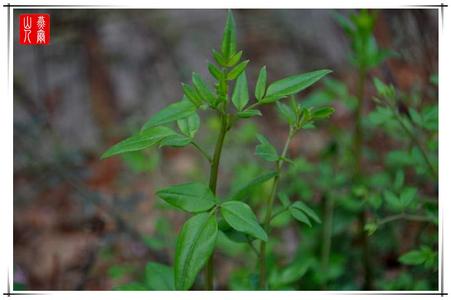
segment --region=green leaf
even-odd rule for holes
[[[254,238],[242,232],[240,232],[236,230],[229,226],[227,229],[221,229],[220,231],[230,240],[237,243],[247,243],[251,240],[255,240]]]
[[[402,169],[398,169],[396,173],[394,182],[393,186],[395,190],[399,191],[403,186],[404,185],[405,175]]]
[[[399,210],[403,207],[401,202],[398,196],[395,195],[392,191],[386,190],[383,192],[384,198],[390,207],[396,210]]]
[[[417,189],[413,187],[407,187],[402,190],[402,191],[399,198],[402,205],[405,208],[409,206],[415,198],[417,191]]]
[[[189,212],[194,213],[206,211],[213,207],[215,205],[216,201],[215,197],[211,191],[208,186],[202,183],[186,183],[184,184],[173,185],[167,188],[160,190],[156,193],[160,198],[164,200],[170,204],[183,210]]]
[[[257,81],[255,89],[255,96],[257,100],[261,100],[264,97],[266,88],[267,74],[266,66],[263,66],[260,70]]]
[[[377,230],[378,229],[378,225],[375,223],[367,223],[366,225],[365,223],[364,229],[367,233],[369,237],[370,236],[374,234]]]
[[[118,154],[135,151],[141,150],[150,147],[159,143],[163,139],[168,136],[176,134],[171,128],[161,126],[149,128],[134,135],[116,144],[110,148],[104,153],[102,154],[101,159],[104,159]]]
[[[284,206],[282,207],[288,208],[291,204],[289,199],[286,193],[282,192],[281,192],[279,193],[278,194],[278,198],[282,204]]]
[[[245,107],[249,100],[248,87],[247,79],[246,76],[246,72],[243,72],[238,78],[236,82],[232,96],[232,101],[236,108],[240,111]]]
[[[255,116],[262,116],[262,114],[260,110],[256,109],[250,109],[248,110],[242,111],[237,113],[237,116],[240,118],[249,118]]]
[[[424,263],[426,259],[426,258],[421,251],[415,250],[413,250],[402,255],[399,259],[400,262],[407,265],[419,265]]]
[[[394,89],[393,85],[388,85],[384,83],[376,77],[373,78],[373,83],[375,87],[378,94],[378,95],[382,96],[386,98],[393,98],[395,95],[395,87]]]
[[[297,220],[308,225],[310,227],[312,226],[307,216],[302,210],[297,207],[292,205],[292,206],[289,207],[290,214]]]
[[[423,264],[427,268],[437,269],[437,252],[432,250],[430,247],[423,245],[419,248],[421,249],[411,251],[404,254],[399,258],[400,262],[407,265],[419,265]]]
[[[263,104],[267,104],[275,102],[282,99],[286,97],[286,96],[275,95],[271,96],[266,95],[264,98],[259,101],[259,103]]]
[[[210,73],[216,80],[220,80],[221,79],[223,75],[221,71],[214,65],[210,63],[208,65],[208,69]]]
[[[199,272],[208,260],[214,249],[218,233],[218,225],[214,214],[204,213],[200,213],[190,218],[183,226],[176,242],[175,263],[174,267],[175,271],[175,286],[177,290],[187,290],[191,288]]]
[[[336,110],[332,107],[325,107],[321,108],[313,109],[312,114],[312,118],[315,119],[322,119],[329,118],[335,111]]]
[[[160,148],[165,146],[178,147],[183,147],[191,143],[192,139],[193,138],[182,135],[176,133],[176,134],[168,136],[164,138],[158,143]]]
[[[185,96],[197,107],[199,107],[202,103],[202,99],[198,92],[197,92],[195,88],[194,88],[190,85],[183,83],[182,84],[182,88]]]
[[[249,60],[245,60],[233,68],[227,75],[227,80],[234,80],[240,76],[243,72],[247,66],[249,62]]]
[[[251,241],[255,240],[255,238],[245,233],[236,230],[229,225],[224,219],[225,218],[221,218],[221,219],[218,223],[218,227],[220,231],[221,232],[230,240],[234,242],[241,243],[247,243]]]
[[[192,81],[198,93],[199,93],[203,100],[207,101],[209,104],[214,106],[216,102],[216,98],[208,86],[204,81],[198,73],[193,72],[192,77]]]
[[[227,62],[226,58],[219,52],[214,49],[212,50],[212,54],[214,58],[218,65],[226,67],[228,65]]]
[[[277,107],[284,120],[288,122],[288,124],[292,125],[296,123],[297,118],[296,114],[288,105],[278,102],[276,102]]]
[[[414,108],[410,107],[408,109],[410,117],[412,118],[412,120],[417,126],[422,127],[423,127],[423,121],[421,116]]]
[[[146,264],[145,275],[145,280],[147,287],[151,290],[157,291],[168,290],[174,290],[174,273],[173,268],[159,263],[150,262]]]
[[[256,155],[267,161],[277,161],[279,160],[279,156],[275,147],[271,145],[267,139],[263,136],[259,134],[258,133],[257,138],[260,142],[260,143],[256,148]]]
[[[221,204],[221,213],[227,223],[233,228],[238,231],[246,233],[264,241],[267,241],[268,238],[266,233],[263,229],[259,224],[255,215],[247,204],[237,201],[228,201]]]
[[[149,128],[154,127],[172,122],[177,120],[182,119],[187,117],[196,111],[197,107],[191,102],[185,98],[180,101],[172,104],[164,108],[152,116],[144,125],[141,130],[145,130]]]
[[[237,64],[239,60],[240,60],[243,53],[243,51],[239,51],[239,52],[232,56],[229,60],[226,65],[227,67],[231,67]]]
[[[290,264],[280,272],[273,273],[269,280],[270,282],[270,287],[276,289],[279,287],[283,287],[293,283],[299,280],[303,276],[304,276],[312,264],[312,260],[306,259],[308,260],[302,259],[304,260],[299,260],[294,262]]]
[[[277,81],[269,85],[267,90],[266,97],[272,97],[277,96],[281,97],[295,94],[305,89],[313,84],[319,80],[326,75],[332,72],[331,70],[319,70],[307,73],[298,75],[294,75]]]
[[[244,198],[252,189],[261,184],[276,176],[278,172],[268,172],[257,177],[246,183],[238,188],[237,191],[232,194],[229,198],[231,199],[240,200]]]
[[[200,126],[200,119],[198,113],[194,113],[188,117],[183,119],[177,120],[177,123],[178,127],[183,134],[192,138],[194,137]]]
[[[317,214],[309,207],[307,205],[300,201],[297,201],[293,203],[291,207],[293,207],[300,210],[304,213],[309,217],[319,224],[321,223],[321,221]]]
[[[222,42],[221,45],[221,52],[224,58],[228,60],[236,53],[236,48],[237,44],[236,33],[235,23],[232,12],[231,10],[228,10],[227,20],[225,25]]]

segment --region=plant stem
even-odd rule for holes
[[[403,213],[400,214],[389,216],[377,222],[377,225],[380,226],[388,223],[391,222],[403,219],[403,220],[407,220],[421,222],[430,222],[431,220],[428,216],[418,215],[411,215]]]
[[[392,105],[391,105],[387,102],[386,104],[391,108],[398,122],[414,143],[416,144],[420,151],[425,161],[428,166],[432,176],[436,179],[438,178],[437,170],[436,169],[432,164],[423,146],[420,142],[417,137],[404,123],[399,114],[398,110]]]
[[[227,112],[228,105],[229,101],[228,92],[228,81],[224,78],[226,78],[227,70],[223,68],[222,72],[224,76],[221,80],[223,80],[226,87],[224,91],[219,96],[219,100],[225,100],[217,109],[220,119],[221,124],[219,133],[214,151],[213,157],[210,161],[210,174],[209,187],[213,194],[216,195],[216,191],[220,159],[225,137],[231,125],[230,122],[230,116]],[[214,290],[214,249],[207,263],[206,270],[206,275],[205,286],[206,290]]]
[[[227,115],[221,113],[220,115],[221,121],[221,125],[220,132],[218,136],[214,152],[213,158],[210,165],[210,174],[209,187],[213,194],[216,194],[217,181],[220,159],[224,141],[228,128]],[[206,284],[205,286],[206,290],[213,290],[214,286],[214,252],[213,252],[209,259],[207,263],[206,270]]]
[[[272,217],[272,210],[275,197],[279,181],[281,169],[285,160],[289,145],[295,132],[291,127],[286,141],[281,155],[279,159],[276,164],[276,170],[277,174],[274,179],[270,195],[266,203],[266,212],[264,222],[264,229],[269,236],[270,229],[270,225]],[[258,259],[259,265],[259,271],[260,275],[259,282],[259,286],[262,290],[267,288],[266,277],[266,246],[267,242],[261,241],[260,246],[260,250]]]
[[[355,171],[354,169],[354,181],[361,180],[362,166],[363,133],[361,120],[364,106],[365,84],[367,71],[365,67],[360,67],[359,70],[357,93],[358,105],[355,113],[354,120],[355,124],[354,141]],[[371,290],[373,286],[372,270],[370,258],[369,240],[365,230],[365,225],[367,222],[366,211],[364,208],[359,215],[359,231],[361,244],[362,258],[361,256],[363,267],[364,277],[363,290]]]
[[[216,193],[217,181],[218,175],[218,171],[220,160],[223,145],[226,133],[227,133],[227,116],[225,115],[221,115],[221,125],[220,132],[218,136],[214,152],[213,158],[211,162],[210,169],[210,177],[209,186],[211,190],[215,195]]]

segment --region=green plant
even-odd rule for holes
[[[386,84],[375,77],[373,81],[378,95],[373,99],[377,105],[377,109],[370,114],[370,125],[381,127],[387,133],[404,143],[408,147],[389,152],[385,158],[386,167],[394,174],[393,184],[380,192],[385,203],[376,205],[376,212],[385,216],[377,216],[367,223],[365,228],[370,236],[390,223],[399,221],[423,223],[430,227],[435,228],[435,234],[438,224],[438,206],[436,195],[432,196],[420,191],[417,187],[424,185],[432,185],[436,190],[438,175],[437,171],[438,161],[438,141],[437,137],[438,123],[438,108],[437,104],[407,103],[408,98],[391,84]],[[420,265],[427,271],[437,272],[437,242],[437,236],[431,235],[431,238],[418,238],[421,248],[406,252],[399,257],[399,262],[406,265]],[[412,166],[415,170],[414,184],[406,182],[406,174]],[[399,107],[409,106],[407,112],[400,112]]]
[[[380,49],[373,35],[376,13],[362,10],[348,18],[336,16],[351,42],[351,63],[356,67],[357,75],[356,95],[357,105],[351,108],[354,112],[354,130],[352,134],[352,158],[342,169],[349,169],[349,162],[355,166],[351,179],[348,197],[360,200],[360,204],[352,204],[346,209],[359,213],[359,237],[361,245],[360,257],[362,262],[364,276],[363,289],[381,288],[422,289],[432,288],[434,280],[424,281],[420,284],[415,284],[415,277],[409,274],[402,275],[404,282],[397,287],[376,276],[382,272],[374,262],[375,254],[370,245],[371,240],[381,248],[381,241],[396,233],[401,235],[404,229],[401,222],[423,224],[420,233],[415,233],[417,248],[411,251],[389,248],[389,251],[398,251],[399,263],[415,267],[428,275],[437,271],[437,210],[437,195],[433,191],[437,189],[438,143],[437,135],[438,125],[438,108],[436,103],[422,103],[421,96],[416,92],[406,93],[374,77],[373,82],[377,95],[374,99],[375,109],[365,116],[365,111],[371,103],[364,102],[368,91],[367,82],[371,70],[376,69],[387,57],[395,56],[393,51]],[[387,152],[373,153],[366,144],[381,131],[400,146]],[[383,169],[375,173],[374,167],[382,165]],[[436,76],[431,76],[431,85],[436,81]],[[343,94],[341,98],[350,98]],[[420,234],[426,232],[432,234]]]
[[[375,11],[361,10],[358,13],[352,14],[347,18],[341,15],[336,15],[337,20],[340,24],[351,42],[351,51],[350,60],[358,72],[356,90],[357,106],[354,111],[354,126],[352,150],[354,157],[354,170],[353,181],[356,186],[362,185],[362,158],[364,143],[364,136],[362,124],[363,114],[365,106],[365,93],[367,76],[369,71],[378,66],[381,62],[392,54],[390,51],[379,48],[373,33],[376,20],[376,15]],[[364,269],[364,289],[373,289],[373,272],[370,258],[371,256],[369,242],[365,230],[366,218],[367,213],[364,208],[359,214],[360,230],[360,236],[362,252],[362,262]]]
[[[291,204],[286,194],[280,193],[278,197],[282,205],[281,209],[273,214],[273,207],[277,192],[282,169],[284,162],[292,162],[287,156],[288,148],[293,137],[303,128],[308,128],[312,126],[314,121],[327,118],[335,111],[330,107],[324,107],[317,109],[309,109],[298,104],[292,96],[289,106],[277,101],[277,107],[279,112],[288,123],[289,127],[289,133],[280,156],[276,149],[261,135],[257,137],[260,143],[256,149],[256,154],[263,159],[271,162],[275,162],[275,176],[272,184],[271,191],[266,203],[266,211],[263,223],[265,231],[269,233],[271,229],[271,221],[278,215],[285,211],[289,211],[292,217],[299,221],[311,226],[310,218],[316,222],[320,224],[320,219],[312,209],[299,200]],[[259,284],[262,289],[267,288],[266,267],[266,241],[263,240],[260,245],[259,257],[260,271],[260,277]]]
[[[173,271],[174,289],[185,290],[192,288],[201,269],[205,267],[205,289],[209,290],[214,288],[214,253],[218,236],[222,233],[244,239],[259,254],[260,272],[260,288],[267,288],[266,277],[266,246],[271,227],[271,219],[276,216],[272,211],[282,168],[285,161],[291,162],[286,155],[291,138],[301,129],[313,125],[314,121],[328,117],[334,110],[328,107],[310,108],[302,106],[291,100],[290,107],[278,101],[298,93],[315,83],[332,71],[320,70],[298,75],[294,75],[268,84],[266,66],[260,69],[255,89],[255,101],[250,105],[246,70],[249,60],[242,61],[243,51],[238,51],[234,18],[229,10],[220,49],[212,52],[216,64],[208,63],[208,70],[215,82],[215,90],[211,89],[207,83],[198,73],[192,73],[192,84],[182,84],[184,96],[179,102],[173,103],[154,115],[147,121],[139,132],[113,146],[103,154],[102,159],[120,154],[142,150],[152,146],[167,147],[181,147],[193,145],[210,164],[209,183],[193,182],[174,185],[158,191],[157,195],[172,206],[192,214],[182,227],[177,238]],[[284,149],[280,155],[264,136],[258,136],[260,143],[257,147],[256,154],[265,160],[275,162],[275,171],[259,176],[243,186],[232,194],[222,199],[216,192],[222,151],[227,134],[240,119],[246,119],[263,115],[258,109],[260,105],[277,103],[279,110],[289,123],[290,129]],[[200,125],[199,110],[211,110],[216,114],[220,124],[214,151],[212,155],[194,140]],[[272,179],[272,189],[265,204],[265,214],[262,226],[252,208],[242,200],[250,189]],[[310,225],[310,220],[319,221],[318,217],[305,203],[299,202],[289,203],[281,193],[280,199],[284,205],[283,210],[289,210],[293,217]],[[165,265],[153,264],[149,266],[157,273],[167,275],[173,269]],[[256,250],[253,243],[260,240],[260,252]],[[178,131],[167,125],[177,123]],[[166,283],[161,289],[173,286]],[[152,278],[147,280],[155,282]]]

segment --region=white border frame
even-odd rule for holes
[[[0,284],[3,293],[7,292],[4,283],[8,282],[12,294],[13,278],[13,119],[13,15],[15,9],[129,9],[219,8],[256,8],[275,9],[279,8],[326,9],[378,8],[383,9],[394,8],[398,9],[429,8],[434,5],[447,4],[446,1],[414,1],[398,0],[396,5],[386,0],[360,2],[356,0],[352,1],[344,0],[337,2],[330,0],[318,0],[308,3],[299,3],[293,0],[263,1],[252,0],[244,1],[237,0],[208,2],[204,0],[198,0],[190,1],[189,7],[181,0],[159,2],[150,4],[143,0],[137,1],[132,4],[123,1],[111,0],[96,0],[87,5],[79,5],[73,0],[67,1],[65,7],[57,6],[64,1],[47,0],[45,6],[26,6],[33,2],[19,0],[1,4],[15,7],[3,7],[0,24],[1,30],[1,40],[10,40],[6,45],[2,45],[0,55],[0,72],[1,93],[2,97],[0,103],[0,130],[2,141],[0,148],[0,192],[7,198],[0,202],[0,217],[3,245],[0,249]],[[131,292],[95,291],[38,291],[16,292],[22,294],[38,294],[42,297],[55,297],[63,296],[68,299],[75,299],[81,296],[97,297],[108,299],[120,299],[131,296],[139,298],[160,297],[180,297],[184,299],[208,299],[213,295],[219,299],[226,299],[230,297],[241,299],[252,297],[262,300],[277,297],[297,298],[320,299],[334,297],[341,299],[346,299],[351,295],[359,295],[359,299],[373,298],[411,297],[418,294],[421,298],[435,297],[448,291],[449,283],[444,272],[449,263],[442,259],[444,255],[443,251],[448,248],[448,242],[444,237],[444,229],[449,226],[444,217],[444,212],[449,210],[449,204],[447,199],[451,194],[451,185],[441,184],[439,180],[439,291],[416,292],[402,291],[303,291],[283,292],[269,291],[233,292],[219,291],[209,292],[201,291],[179,292]],[[451,53],[449,35],[450,29],[446,30],[445,18],[443,14],[448,9],[437,7],[439,19],[439,152],[440,161],[439,178],[447,178],[445,172],[451,169],[451,160],[449,154],[451,150],[451,123],[446,114],[451,111],[451,99],[450,89],[448,85],[451,81],[449,69],[449,57],[444,53]]]

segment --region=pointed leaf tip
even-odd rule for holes
[[[221,45],[221,52],[224,57],[228,60],[232,56],[235,54],[236,50],[237,41],[236,40],[236,29],[235,22],[232,11],[228,9],[227,20],[225,25],[223,37]]]

